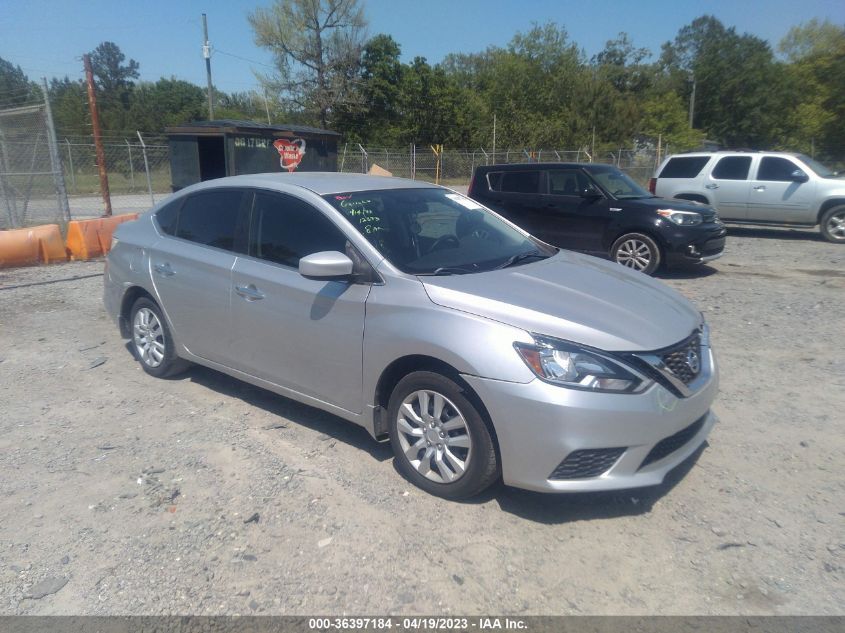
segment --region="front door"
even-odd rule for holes
[[[580,169],[560,169],[547,171],[546,193],[542,197],[541,211],[537,221],[538,227],[536,235],[545,241],[564,248],[588,252],[603,252],[602,237],[611,219],[610,204]],[[596,195],[584,195],[592,191]]]
[[[815,181],[800,182],[794,178],[794,172],[803,170],[794,162],[785,157],[773,156],[764,156],[760,161],[756,177],[751,183],[748,208],[748,219],[752,221],[780,223],[799,223],[812,224],[816,221],[811,208],[815,192]]]
[[[324,281],[307,279],[298,273],[298,264],[301,257],[321,251],[346,251],[350,248],[344,235],[322,212],[299,198],[278,193],[256,192],[253,204],[249,256],[237,258],[232,275],[232,342],[236,357],[236,367],[246,373],[356,413],[363,410],[362,381],[362,362],[365,304],[371,285],[342,281]]]

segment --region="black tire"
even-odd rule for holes
[[[820,231],[823,237],[830,242],[840,244],[845,243],[845,205],[839,205],[826,210],[822,215],[820,221]]]
[[[185,371],[189,366],[188,362],[178,357],[175,351],[175,345],[166,322],[158,305],[152,300],[146,297],[141,297],[132,305],[129,322],[131,350],[145,372],[157,378],[166,378]],[[143,322],[146,315],[148,324],[154,323],[148,318],[151,313],[160,327],[145,326]],[[146,340],[146,344],[141,343]]]
[[[629,233],[621,236],[615,241],[610,250],[610,258],[621,265],[640,271],[651,276],[660,266],[662,262],[662,253],[657,243],[647,235],[639,233]]]
[[[416,486],[434,495],[453,500],[473,497],[492,485],[499,478],[500,470],[492,432],[482,415],[462,388],[452,380],[440,374],[424,371],[410,373],[398,383],[391,394],[388,409],[389,434],[397,468],[403,476]],[[406,432],[400,430],[400,410],[405,400],[421,392],[432,392],[445,398],[437,423],[433,415],[428,414],[428,418],[437,425],[423,432],[444,438],[442,445],[426,444],[426,436],[411,436]],[[421,473],[406,454],[406,450],[414,451],[408,437],[418,437],[421,446],[415,454],[421,465],[432,450],[427,462],[431,466],[430,474],[443,480],[458,470],[451,466],[456,458],[466,466],[463,472],[451,481],[436,481]],[[463,423],[460,429],[447,429],[455,418],[454,413],[460,414]],[[457,445],[459,440],[462,444],[468,441],[467,451]],[[419,416],[419,407],[415,410],[421,423],[426,416]],[[428,411],[434,412],[434,402]],[[404,415],[406,428],[409,419]],[[444,469],[448,471],[444,477],[441,473]]]

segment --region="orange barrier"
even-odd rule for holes
[[[69,221],[66,240],[67,252],[73,260],[87,260],[105,255],[110,249],[113,230],[121,223],[137,219],[138,213],[113,216],[89,220]]]
[[[41,263],[49,263],[67,260],[67,255],[58,224],[52,224],[0,232],[0,267],[7,267],[31,265]]]

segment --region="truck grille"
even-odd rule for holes
[[[619,458],[625,452],[626,448],[617,448],[586,449],[573,451],[565,458],[549,476],[549,480],[581,479],[599,476],[608,470]]]

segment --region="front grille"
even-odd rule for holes
[[[703,416],[694,423],[671,436],[663,439],[655,445],[646,457],[640,466],[640,470],[648,465],[664,458],[686,445],[701,429],[707,416]]]
[[[697,334],[675,349],[671,349],[660,354],[660,358],[669,370],[686,385],[693,381],[698,375],[701,369],[701,336]]]
[[[601,475],[614,465],[627,448],[608,448],[576,450],[568,455],[549,476],[549,480],[580,479],[594,477]]]

